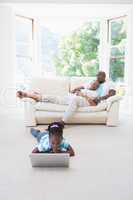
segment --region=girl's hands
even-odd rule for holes
[[[55,153],[60,153],[61,152],[59,148],[59,146],[56,146],[56,145],[52,147],[52,152]]]

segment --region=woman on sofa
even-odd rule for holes
[[[96,80],[90,87],[87,92],[87,94],[82,92],[82,91],[77,90],[74,94],[72,93],[62,97],[60,96],[42,95],[38,93],[34,92],[28,92],[18,91],[17,93],[17,97],[22,98],[30,98],[36,100],[34,101],[43,102],[50,102],[55,104],[68,105],[67,109],[64,114],[61,121],[63,124],[67,122],[72,116],[78,108],[79,107],[96,106],[100,101],[108,98],[111,96],[115,95],[116,91],[112,89],[108,91],[107,95],[100,97],[96,92],[97,88],[99,88],[99,82]],[[89,92],[90,90],[90,94]],[[95,92],[95,96],[94,94]]]

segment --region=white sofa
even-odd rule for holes
[[[68,122],[68,124],[105,124],[108,126],[116,126],[118,125],[119,113],[119,107],[120,97],[116,95],[101,103],[96,106],[91,106],[79,108],[75,114],[73,116]],[[67,107],[67,105],[61,105],[49,103],[48,102],[44,103],[36,102],[33,100],[28,98],[27,100],[25,97],[24,102],[24,108],[25,122],[26,126],[35,126],[39,124],[47,124],[61,119],[63,114]],[[30,90],[39,92],[43,94],[54,95],[59,95],[59,96],[68,94],[70,90],[71,90],[76,87],[86,83],[89,81],[89,78],[74,77],[70,78],[62,77],[58,77],[54,78],[33,78],[30,84]]]

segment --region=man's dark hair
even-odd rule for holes
[[[98,80],[100,84],[105,82],[106,74],[104,71],[99,71],[97,75],[97,80]]]
[[[102,76],[106,77],[106,73],[103,71],[99,71],[97,75],[104,75]]]
[[[59,122],[54,122],[48,125],[48,129],[47,130],[49,131],[49,135],[52,136],[52,135],[56,135],[60,137],[63,137],[63,125]]]

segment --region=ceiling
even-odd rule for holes
[[[75,3],[75,4],[79,3],[83,3],[96,4],[105,4],[103,3],[110,4],[133,4],[133,0],[0,0],[0,2],[7,3],[14,3],[12,2],[17,3],[57,3],[55,4],[62,3],[60,4],[65,3]]]
[[[88,17],[92,18],[107,17],[107,18],[110,17],[119,16],[127,14],[130,10],[133,10],[133,5],[125,4],[101,4],[45,4],[39,3],[41,4],[32,3],[20,4],[22,3],[17,4],[16,3],[12,4],[8,4],[11,6],[15,9],[16,12],[33,16],[63,16]]]

